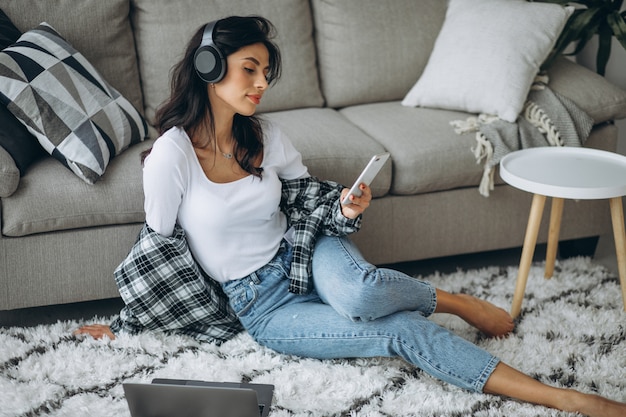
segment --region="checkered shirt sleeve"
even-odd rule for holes
[[[240,332],[243,328],[235,314],[230,307],[226,296],[223,292],[219,283],[208,277],[195,261],[189,249],[183,229],[177,224],[171,237],[164,237],[145,224],[127,257],[114,272],[115,280],[122,298],[126,305],[120,314],[111,325],[113,331],[124,331],[135,333],[143,329],[167,331],[186,334],[201,340],[221,342],[227,340]]]
[[[320,233],[330,236],[344,236],[359,230],[361,223],[361,215],[354,219],[349,219],[342,215],[340,201],[341,191],[344,187],[336,182],[328,181],[320,181],[316,176],[292,180],[282,180],[282,189],[281,210],[287,215],[289,226],[294,229],[293,240],[293,257],[290,272],[290,280],[289,291],[296,294],[305,294],[311,291],[313,286],[310,279],[311,273],[311,257],[316,240]]]

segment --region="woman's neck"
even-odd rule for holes
[[[230,128],[226,127],[221,129],[216,128],[214,140],[215,140],[216,153],[220,154],[229,159],[233,157],[235,144],[235,140],[233,134],[232,127],[232,123]]]
[[[231,112],[228,113],[214,109],[213,115],[214,121],[215,137],[213,138],[216,142],[219,148],[224,149],[232,149],[234,140],[233,131],[234,114]]]

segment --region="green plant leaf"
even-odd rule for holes
[[[598,49],[596,59],[596,69],[597,73],[604,76],[606,70],[606,66],[610,55],[612,43],[612,36],[613,34],[608,22],[602,22],[599,28],[598,35]]]
[[[625,50],[626,48],[626,10],[620,14],[616,12],[609,15],[607,21],[611,29],[614,36],[620,43]]]
[[[565,55],[577,55],[594,35],[598,35],[598,49],[596,57],[596,71],[603,75],[611,52],[612,37],[616,38],[624,49],[626,49],[626,10],[619,12],[625,0],[580,0],[576,1],[558,0],[535,0],[536,2],[551,3],[562,5],[576,5],[575,10],[568,20],[552,51],[542,66],[542,70],[548,68],[558,56],[562,54],[572,43],[576,44],[575,48]]]
[[[552,51],[542,66],[543,69],[548,68],[559,55],[563,54],[564,50],[572,43],[577,43],[576,50],[566,55],[571,55],[582,49],[590,38],[597,32],[602,16],[599,9],[576,9],[568,20]]]

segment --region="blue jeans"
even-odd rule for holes
[[[273,260],[257,271],[241,279],[224,283],[223,288],[243,325],[257,342],[279,352],[321,359],[383,356],[388,357],[400,357],[435,377],[465,389],[481,392],[499,360],[487,352],[428,319],[436,307],[436,291],[429,283],[421,281],[394,270],[378,268],[365,261],[354,244],[346,238],[320,236],[316,245],[313,257],[313,277],[315,289],[308,295],[298,295],[288,292],[288,276],[291,259],[291,247],[285,241]]]

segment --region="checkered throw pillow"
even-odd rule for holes
[[[95,68],[48,24],[43,23],[36,28],[25,33],[12,45],[0,52],[0,100],[13,114],[37,139],[46,151],[61,162],[87,183],[93,184],[103,175],[110,160],[131,145],[147,138],[147,123],[130,102],[104,80]]]

